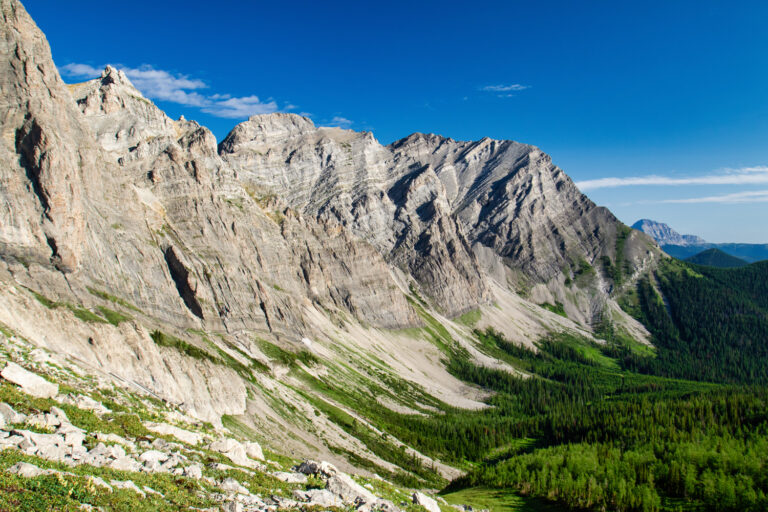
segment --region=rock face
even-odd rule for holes
[[[219,152],[243,182],[277,194],[306,215],[342,226],[374,245],[386,260],[412,276],[426,295],[451,317],[490,301],[487,280],[489,276],[503,283],[518,275],[534,284],[555,282],[585,261],[591,264],[606,256],[613,261],[620,223],[608,210],[595,206],[549,158],[536,147],[514,142],[486,139],[468,143],[434,135],[415,134],[384,147],[369,133],[314,126],[310,120],[289,113],[255,116],[235,128],[219,146]]]
[[[634,223],[631,227],[648,235],[661,245],[667,244],[684,246],[693,245],[699,245],[708,244],[705,240],[698,236],[694,235],[681,235],[666,224],[648,219],[642,219]]]
[[[639,232],[631,236],[622,256],[616,250],[623,227],[607,210],[597,207],[536,147],[509,141],[460,142],[434,135],[415,134],[386,147],[369,133],[318,127],[304,117],[286,114],[257,115],[236,127],[219,145],[209,130],[183,118],[172,120],[141,94],[119,70],[108,66],[97,80],[66,86],[59,77],[45,38],[17,0],[0,0],[0,131],[0,320],[37,345],[72,357],[112,379],[178,405],[193,417],[219,425],[221,416],[245,414],[250,371],[264,366],[259,342],[267,341],[325,357],[346,357],[344,347],[333,346],[340,339],[384,351],[392,362],[424,379],[455,385],[439,360],[410,347],[404,329],[423,325],[422,306],[446,320],[487,305],[523,287],[535,303],[566,301],[566,312],[585,328],[602,310],[613,289],[611,273],[598,271],[589,291],[564,288],[577,268],[621,261],[632,276],[654,259],[654,245]],[[223,451],[242,461],[260,456],[255,446]],[[126,313],[116,320],[104,307],[115,307]],[[435,373],[410,362],[417,359]],[[117,457],[115,464],[133,464]]]
[[[9,362],[1,372],[0,370],[0,375],[4,379],[19,386],[25,392],[31,395],[41,398],[52,398],[58,394],[58,385],[54,384],[35,374],[26,370],[15,363]]]

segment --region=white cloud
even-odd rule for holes
[[[530,86],[514,83],[516,84],[509,84],[489,85],[481,87],[480,90],[489,92],[493,92],[502,93],[514,91],[522,91],[526,89],[530,88]]]
[[[652,175],[632,177],[612,177],[581,181],[576,184],[582,191],[629,186],[672,186],[695,185],[734,185],[757,184],[768,184],[768,166],[759,166],[737,169],[724,169],[717,173],[701,176],[679,177],[681,178],[656,175]]]
[[[761,190],[757,191],[747,191],[722,195],[693,198],[661,200],[656,202],[663,203],[685,204],[708,203],[730,203],[732,204],[745,203],[768,202],[768,190]]]
[[[347,129],[350,128],[353,123],[353,121],[343,117],[335,116],[327,126],[336,127]]]
[[[118,66],[126,75],[137,89],[149,98],[198,108],[203,112],[219,117],[228,118],[246,118],[252,115],[275,112],[279,110],[274,100],[262,101],[256,96],[233,97],[227,94],[204,94],[200,92],[209,86],[202,80],[190,78],[186,75],[176,74],[145,65],[138,68],[133,68]],[[60,68],[63,75],[79,78],[94,78],[100,76],[105,66],[98,68],[85,64],[71,63]]]

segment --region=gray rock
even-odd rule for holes
[[[32,478],[44,474],[44,470],[43,470],[36,466],[28,463],[22,462],[18,462],[12,466],[7,469],[9,473],[18,475],[25,478]]]
[[[17,385],[26,393],[39,398],[52,398],[58,394],[58,385],[50,382],[36,374],[28,371],[20,366],[12,362],[8,362],[4,369],[0,373],[4,379]]]
[[[5,403],[0,402],[0,416],[2,416],[7,424],[18,424],[25,423],[27,415],[22,414],[17,412],[9,405]]]
[[[184,442],[195,446],[201,442],[203,437],[201,434],[180,428],[169,424],[163,423],[145,422],[144,425],[147,429],[158,434],[165,435],[170,435]]]
[[[296,469],[297,472],[309,475],[316,475],[322,478],[329,478],[337,474],[338,472],[337,468],[332,464],[325,461],[319,462],[311,460],[308,460],[301,463]]]
[[[293,494],[294,499],[307,503],[309,506],[332,507],[343,507],[343,502],[340,497],[326,489],[312,489],[307,491],[295,490]]]
[[[129,480],[123,481],[115,480],[111,480],[110,483],[114,488],[119,489],[129,490],[134,492],[142,496],[142,497],[146,497],[146,492],[139,488],[133,481]]]
[[[249,490],[239,482],[233,478],[229,477],[218,484],[218,487],[227,492],[234,493],[249,494]]]
[[[114,459],[107,466],[116,470],[138,472],[142,467],[140,463],[128,456],[125,456]]]
[[[299,473],[281,472],[275,472],[271,475],[280,480],[287,483],[302,484],[307,482],[308,478],[306,474]]]
[[[364,503],[373,504],[377,498],[369,491],[356,482],[347,474],[340,472],[327,480],[327,490],[340,497],[343,502],[349,504],[359,504]]]
[[[440,508],[436,500],[418,491],[413,493],[412,498],[414,504],[419,505],[423,507],[429,512],[440,512]]]

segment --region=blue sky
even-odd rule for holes
[[[548,153],[596,203],[607,206],[628,225],[642,216],[666,222],[680,232],[697,234],[713,242],[768,242],[768,29],[768,2],[749,1],[537,2],[234,2],[156,1],[111,2],[80,0],[76,4],[51,0],[26,0],[25,5],[49,39],[55,61],[68,82],[82,81],[107,62],[127,70],[136,85],[174,118],[182,114],[209,127],[219,139],[249,114],[279,110],[307,114],[318,124],[373,131],[378,140],[386,144],[416,131],[437,133],[459,139],[500,138],[535,144]]]

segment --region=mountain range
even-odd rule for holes
[[[653,238],[668,255],[681,259],[687,259],[709,249],[717,249],[729,255],[743,260],[750,263],[768,259],[768,244],[724,243],[710,243],[695,235],[681,235],[666,224],[647,219],[640,219],[631,228],[644,232]]]
[[[500,486],[512,456],[536,456],[565,442],[595,441],[593,420],[613,429],[612,406],[636,429],[648,418],[632,404],[638,395],[658,400],[659,421],[691,421],[692,399],[720,384],[764,383],[767,357],[761,344],[743,341],[764,334],[763,267],[751,265],[741,274],[700,273],[662,252],[674,240],[689,248],[705,243],[648,220],[631,230],[606,209],[596,205],[537,147],[509,140],[458,141],[440,135],[416,133],[384,146],[370,133],[316,125],[307,117],[281,113],[257,115],[237,125],[221,142],[196,121],[170,118],[110,65],[97,78],[80,84],[63,83],[42,32],[17,0],[0,0],[0,128],[0,463],[0,508],[17,510],[38,499],[42,510],[94,505],[113,510],[271,510],[319,506],[398,512],[402,506],[445,512],[449,500],[425,495],[449,484]],[[588,506],[626,510],[680,493],[631,478],[621,496],[591,490]],[[573,485],[561,494],[534,487],[530,480],[509,483],[519,499],[549,499],[580,508]],[[702,324],[683,314],[692,309],[722,310],[735,297],[753,324],[727,315],[701,332]],[[726,426],[743,435],[742,409],[766,410],[750,395],[736,401]],[[598,471],[580,463],[569,470],[586,486],[578,471]],[[720,495],[696,495],[697,503],[711,504]],[[723,364],[699,363],[714,352]],[[483,472],[487,466],[499,469],[497,481]],[[685,429],[666,425],[654,433]]]

